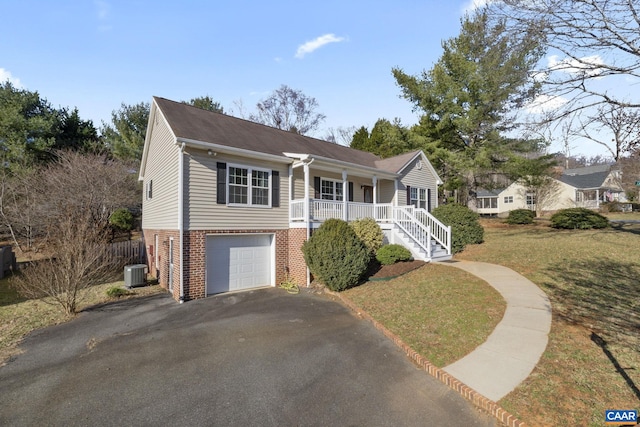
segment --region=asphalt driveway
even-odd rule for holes
[[[92,309],[71,322],[34,333],[22,344],[23,353],[0,369],[0,426],[47,425],[81,426],[94,425],[121,425],[320,426],[391,426],[448,425],[480,426],[497,425],[494,419],[479,412],[462,397],[412,365],[405,355],[369,323],[355,317],[344,306],[327,298],[306,293],[291,296],[278,289],[266,289],[241,293],[222,295],[180,305],[163,295],[119,302]]]

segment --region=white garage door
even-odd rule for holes
[[[249,289],[264,286],[272,285],[272,273],[274,264],[272,250],[273,235],[266,234],[248,235],[207,235],[206,250],[206,270],[207,294],[212,294],[230,291]]]

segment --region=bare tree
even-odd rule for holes
[[[633,152],[636,148],[640,147],[640,112],[626,108],[613,105],[603,105],[598,107],[596,114],[590,117],[584,122],[576,133],[578,135],[589,139],[606,148],[616,162],[626,154]],[[602,135],[603,131],[607,133],[606,137]]]
[[[257,103],[257,113],[249,115],[248,119],[252,121],[295,133],[305,135],[317,129],[326,116],[316,112],[318,104],[315,98],[307,96],[299,90],[295,90],[283,84],[279,89],[275,90],[269,97]]]
[[[325,131],[327,132],[323,139],[329,142],[345,146],[349,146],[357,129],[354,125],[349,127],[345,127],[329,128]]]
[[[511,29],[517,33],[535,28],[544,40],[551,56],[534,77],[543,84],[544,92],[549,100],[567,102],[555,115],[563,117],[574,112],[597,105],[608,104],[620,107],[631,107],[640,108],[640,103],[636,100],[630,101],[614,94],[598,81],[605,78],[619,84],[627,78],[637,82],[640,76],[640,3],[634,0],[497,0],[489,4],[489,10],[493,13],[509,19]]]
[[[108,160],[100,156],[66,152],[59,154],[58,161],[38,171],[40,179],[38,186],[25,187],[25,195],[38,200],[38,208],[35,215],[38,219],[39,232],[51,258],[31,263],[19,274],[13,277],[21,295],[31,298],[50,297],[42,301],[58,305],[68,314],[75,312],[82,288],[113,280],[119,273],[118,267],[122,267],[122,261],[111,256],[108,245],[109,231],[108,222],[110,214],[118,207],[136,205],[140,199],[135,176],[121,163]]]
[[[20,294],[28,298],[42,298],[43,302],[61,307],[67,315],[75,313],[82,296],[81,291],[91,286],[116,280],[120,272],[118,268],[122,266],[122,262],[111,255],[107,240],[108,234],[106,229],[96,225],[90,210],[77,209],[71,205],[65,210],[57,212],[56,218],[52,217],[48,231],[48,249],[55,255],[48,259],[31,262],[11,279]]]
[[[38,215],[40,202],[34,190],[39,187],[40,177],[35,169],[22,169],[10,173],[7,168],[1,168],[0,173],[0,218],[4,227],[8,231],[15,246],[22,252],[33,250],[38,234],[41,229]]]
[[[640,186],[636,186],[636,182],[640,182],[640,148],[628,156],[620,159],[618,163],[621,169],[622,175],[621,184],[625,191],[627,199],[633,202],[640,202]]]

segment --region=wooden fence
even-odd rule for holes
[[[113,256],[120,258],[126,262],[126,264],[141,264],[146,262],[146,255],[144,240],[140,239],[141,240],[132,240],[119,242],[115,242],[110,244],[111,251]]]

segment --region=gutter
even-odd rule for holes
[[[180,304],[184,303],[185,298],[184,295],[184,283],[183,279],[184,267],[184,258],[183,254],[184,250],[184,220],[183,216],[184,208],[184,189],[183,191],[184,183],[184,155],[186,144],[182,141],[179,154],[179,166],[178,211],[179,244],[179,285],[180,289],[179,302]]]

